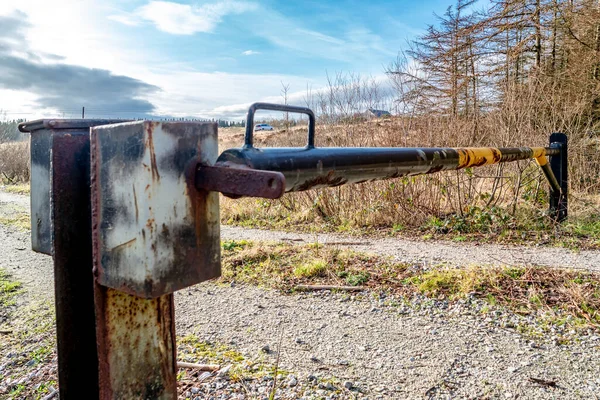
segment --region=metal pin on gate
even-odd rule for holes
[[[54,256],[55,274],[60,398],[64,400],[81,398],[80,388],[85,387],[86,399],[176,399],[176,353],[173,292],[220,275],[220,236],[218,192],[234,198],[244,196],[280,198],[284,193],[528,159],[536,159],[551,185],[550,210],[558,221],[567,217],[567,136],[553,133],[550,147],[488,148],[318,148],[314,146],[315,116],[308,108],[256,103],[249,109],[244,147],[217,154],[217,125],[213,123],[86,120],[45,120],[21,124],[20,129],[32,133],[32,249]],[[254,112],[260,109],[305,113],[309,116],[307,147],[255,149],[252,131]]]

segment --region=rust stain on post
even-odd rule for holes
[[[148,121],[146,125],[147,133],[147,145],[149,150],[150,156],[151,167],[152,175],[153,180],[160,180],[160,174],[158,170],[156,158],[156,154],[154,146],[153,136],[154,126],[154,122]]]
[[[146,299],[102,286],[95,283],[95,297],[98,345],[100,400],[130,399],[148,399],[173,400],[177,398],[176,387],[176,354],[173,294],[167,295],[152,299]]]
[[[92,180],[94,257],[96,277],[100,284],[145,298],[155,298],[220,275],[219,193],[196,189],[194,182],[197,165],[213,165],[218,151],[216,124],[195,122],[162,122],[140,121],[129,123],[103,126],[92,130]]]

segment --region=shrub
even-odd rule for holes
[[[29,142],[13,142],[0,144],[0,180],[4,183],[16,183],[29,181],[30,176],[29,153]]]

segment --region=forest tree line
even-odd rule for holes
[[[534,119],[561,119],[554,125],[556,129],[583,129],[593,133],[597,131],[600,120],[600,0],[492,0],[484,11],[477,8],[476,0],[460,0],[437,19],[438,23],[428,27],[427,32],[411,42],[409,46],[386,70],[398,93],[397,108],[402,114],[423,115],[439,114],[462,118],[476,119],[491,111],[504,110],[507,118],[515,118],[517,113],[505,109],[525,106]]]

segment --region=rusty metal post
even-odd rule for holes
[[[105,123],[114,123],[116,120],[65,120],[57,119],[26,122],[19,125],[20,131],[31,133],[31,160],[32,166],[31,191],[32,247],[34,251],[53,255],[54,265],[59,393],[61,400],[88,398],[98,399],[98,367],[94,310],[92,259],[90,184],[90,152],[89,127]]]
[[[562,133],[554,133],[550,135],[550,148],[555,149],[559,149],[559,154],[550,157],[550,167],[560,186],[560,191],[552,188],[550,192],[549,207],[549,212],[557,222],[562,222],[567,218],[568,214],[568,139],[566,135]]]
[[[175,400],[177,396],[176,381],[176,349],[173,293],[151,299],[146,299],[103,286],[96,283],[95,288],[99,367],[100,400],[126,399]]]
[[[195,188],[195,175],[198,165],[212,166],[217,156],[217,125],[212,123],[139,121],[92,128],[91,133],[91,179],[96,318],[100,380],[100,399],[176,399],[176,352],[173,292],[180,289],[220,275],[220,225],[217,193]]]

